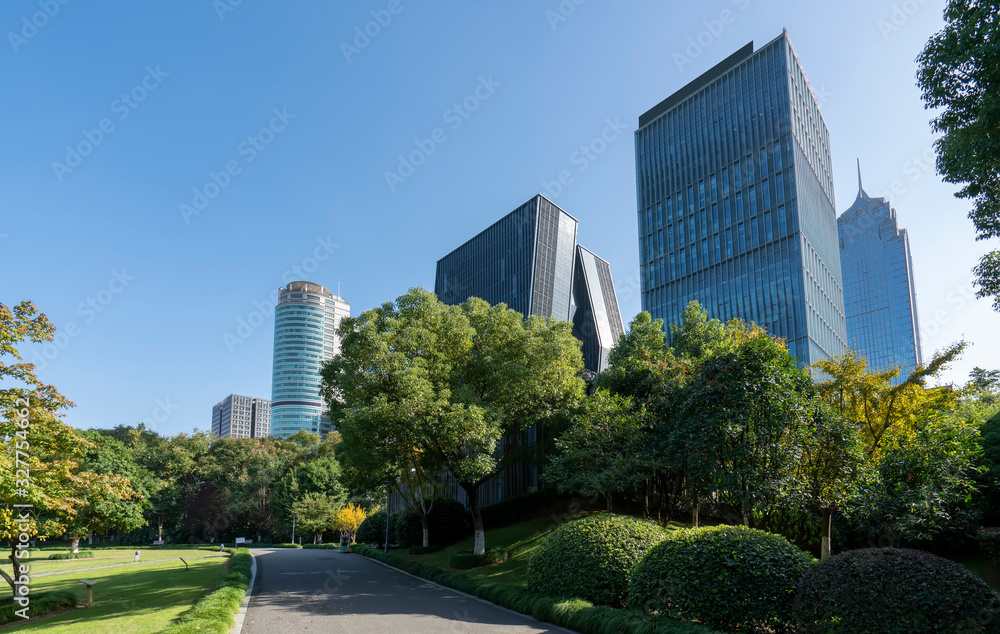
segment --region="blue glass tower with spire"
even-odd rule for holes
[[[907,231],[898,226],[896,211],[885,198],[869,196],[863,188],[859,161],[858,176],[858,192],[855,202],[837,219],[844,288],[848,343],[850,348],[866,357],[870,369],[880,371],[899,368],[901,373],[893,382],[900,383],[922,362],[912,261]]]

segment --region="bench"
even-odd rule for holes
[[[152,542],[152,546],[160,546],[164,545],[164,541],[162,540],[155,540]]]

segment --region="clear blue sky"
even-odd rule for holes
[[[812,3],[752,0],[681,3],[552,0],[532,3],[245,1],[232,8],[225,0],[165,3],[48,1],[51,18],[40,12],[45,2],[4,2],[0,11],[3,98],[0,167],[0,302],[35,301],[63,333],[39,374],[77,403],[66,419],[78,428],[147,422],[166,434],[209,427],[211,406],[232,392],[269,397],[273,315],[265,303],[285,280],[304,278],[340,290],[356,314],[419,285],[432,289],[436,260],[535,194],[567,169],[575,180],[552,200],[580,220],[579,242],[610,261],[625,319],[639,312],[633,132],[640,114],[750,40],[763,45],[786,27],[821,103],[831,135],[838,211],[848,208],[856,193],[855,160],[860,157],[869,194],[888,193],[911,237],[924,348],[927,353],[965,335],[976,344],[947,379],[963,382],[974,365],[996,367],[998,316],[985,300],[969,299],[970,269],[989,245],[975,242],[966,202],[955,199],[923,156],[933,140],[914,80],[916,57],[929,36],[941,27],[942,0],[875,2]],[[586,165],[573,154],[604,132],[609,121],[622,132]],[[434,151],[410,173],[398,160],[420,146]],[[27,357],[40,359],[41,347],[25,346]],[[88,156],[67,156],[67,144],[86,152]]]

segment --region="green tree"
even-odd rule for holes
[[[337,500],[322,493],[310,492],[303,495],[293,506],[293,510],[297,517],[298,524],[308,531],[314,534],[314,544],[320,541],[324,532],[337,528],[337,515],[341,508],[341,503]]]
[[[613,494],[633,490],[648,474],[650,465],[638,464],[645,457],[644,444],[644,417],[641,412],[637,412],[630,398],[609,393],[606,389],[599,389],[584,402],[581,412],[574,417],[570,427],[556,441],[556,452],[546,470],[546,477],[556,483],[560,491],[572,491],[590,496],[603,495],[609,512],[613,509]]]
[[[995,0],[949,0],[944,12],[945,28],[931,37],[917,61],[920,66],[917,77],[926,107],[941,110],[931,123],[934,132],[943,134],[935,143],[938,154],[937,167],[945,182],[965,185],[955,196],[973,200],[973,208],[969,215],[976,227],[978,241],[1000,237],[1000,93],[997,89],[1000,77],[1000,3]],[[975,269],[979,297],[993,297],[995,310],[1000,311],[1000,250],[993,250],[985,255]]]
[[[423,289],[411,289],[405,296],[341,323],[342,353],[323,369],[323,392],[347,444],[355,438],[370,437],[374,446],[413,448],[413,454],[399,458],[404,468],[415,458],[441,464],[466,493],[475,530],[474,553],[485,553],[484,529],[478,495],[480,485],[503,469],[522,449],[519,438],[533,424],[547,425],[558,413],[576,405],[583,396],[581,344],[571,335],[572,323],[521,315],[502,304],[494,306],[474,297],[460,306],[447,306]],[[396,441],[405,434],[408,442]]]
[[[342,482],[342,471],[338,460],[332,455],[313,455],[308,455],[299,463],[291,467],[274,486],[272,504],[276,518],[283,523],[291,524],[294,503],[309,493],[320,493],[342,506],[347,500],[347,492]],[[320,447],[318,443],[314,451]]]
[[[79,497],[86,502],[75,517],[68,522],[66,531],[71,539],[71,552],[78,553],[80,538],[89,536],[92,532],[103,533],[113,530],[127,532],[147,524],[142,512],[149,506],[146,498],[150,479],[148,473],[135,460],[131,451],[121,442],[96,430],[89,430],[80,434],[89,441],[89,445],[81,457],[79,477],[87,483],[86,488],[79,493]]]
[[[671,326],[671,347],[674,354],[696,360],[704,359],[715,352],[723,344],[727,337],[727,328],[720,320],[708,318],[708,312],[696,301],[690,301],[685,308],[681,324]]]

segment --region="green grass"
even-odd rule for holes
[[[32,552],[32,557],[21,561],[28,564],[32,575],[53,572],[71,571],[86,568],[133,562],[135,549],[127,550],[94,550],[94,558],[63,560],[52,560],[41,558],[49,555],[44,552]],[[180,557],[188,558],[199,557],[218,553],[218,549],[193,549],[182,549],[159,550],[155,549],[145,550],[141,549],[141,562],[172,561],[183,568],[183,564],[179,561]],[[1,568],[9,574],[13,571],[13,567],[5,552]],[[145,567],[141,564],[135,568]]]
[[[178,559],[163,561],[145,566],[128,566],[93,571],[72,575],[56,575],[34,579],[31,584],[31,594],[61,590],[70,592],[75,595],[79,604],[85,604],[86,588],[76,579],[87,578],[97,582],[94,588],[95,607],[74,609],[54,617],[32,619],[17,628],[17,632],[42,632],[57,634],[88,634],[99,631],[120,634],[134,634],[163,631],[180,615],[206,594],[224,572],[228,557],[192,560],[188,571]]]
[[[178,621],[165,631],[174,634],[188,634],[212,632],[219,634],[227,634],[234,624],[234,618],[248,590],[251,572],[252,558],[249,550],[242,548],[231,551],[233,555],[229,571],[210,594],[179,616]]]

